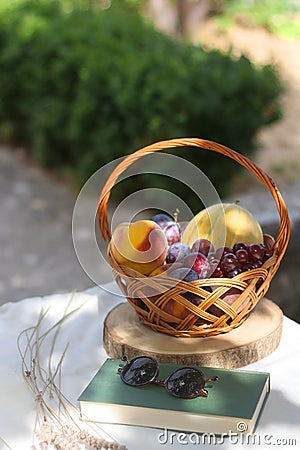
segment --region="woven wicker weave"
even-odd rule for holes
[[[244,272],[232,278],[214,278],[202,279],[192,282],[179,281],[174,287],[174,280],[166,276],[146,277],[127,267],[118,265],[113,256],[108,245],[107,253],[115,279],[121,290],[136,312],[140,320],[154,330],[175,336],[188,337],[206,337],[228,332],[241,324],[258,302],[267,292],[269,285],[279,266],[287,247],[290,235],[290,224],[287,209],[282,197],[273,180],[254,163],[246,157],[231,149],[215,142],[194,138],[168,140],[156,143],[143,148],[128,156],[116,167],[109,177],[101,193],[98,208],[99,229],[105,241],[109,241],[111,237],[107,216],[107,206],[111,191],[119,176],[132,164],[144,155],[163,150],[179,147],[197,147],[222,154],[234,160],[254,174],[268,189],[272,195],[277,208],[280,220],[279,229],[275,240],[268,236],[264,236],[267,249],[272,255],[262,267]],[[190,313],[182,320],[165,311],[165,307],[171,300],[184,306]],[[203,299],[199,306],[195,306],[182,295],[188,291],[197,295]],[[232,288],[237,289],[240,293],[234,303],[230,305],[224,300],[224,294],[232,292]]]

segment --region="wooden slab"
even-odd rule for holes
[[[270,300],[264,298],[260,301],[244,323],[237,328],[227,333],[211,337],[184,338],[171,336],[153,330],[140,322],[133,308],[127,303],[122,303],[109,312],[105,320],[103,337],[105,350],[110,357],[119,358],[125,355],[130,359],[139,355],[147,355],[152,356],[160,362],[167,362],[188,365],[195,365],[233,369],[252,363],[272,353],[278,346],[281,338],[283,313],[280,308]]]

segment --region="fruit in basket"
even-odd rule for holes
[[[208,254],[214,252],[214,248],[211,242],[207,239],[206,239],[200,238],[202,239],[197,239],[193,244],[191,250],[193,252],[201,253],[205,256],[208,256]]]
[[[168,246],[166,236],[158,224],[151,220],[140,220],[140,221],[129,223],[123,223],[119,224],[113,233],[110,246],[112,254],[118,264],[129,267],[144,275],[149,275],[155,269],[164,264]]]
[[[172,222],[168,222],[166,226],[163,229],[163,231],[167,239],[168,245],[171,245],[175,243],[180,242],[182,233],[181,232],[181,228],[179,223],[174,221],[170,221]]]
[[[158,224],[163,230],[167,239],[168,245],[171,245],[180,241],[182,233],[180,224],[177,222],[177,218],[178,214],[177,212],[174,214],[175,220],[170,216],[166,214],[158,214],[152,217],[151,220],[152,220]]]
[[[223,273],[227,273],[232,271],[236,269],[237,268],[238,260],[235,254],[233,253],[226,253],[222,258],[220,262],[220,265],[222,269]]]
[[[262,230],[258,222],[255,218],[249,211],[235,203],[226,203],[213,205],[199,212],[188,224],[183,233],[182,241],[191,247],[195,241],[199,239],[206,239],[210,241],[216,249],[222,246],[232,247],[237,242],[243,242],[248,245],[255,243],[256,244],[263,243],[263,235]]]
[[[169,272],[172,270],[183,267],[181,263],[177,262],[173,263],[168,263],[158,267],[151,272],[149,276],[151,276],[164,275],[169,276]]]
[[[209,262],[208,260],[203,254],[193,252],[195,253],[191,253],[183,259],[182,263],[184,267],[187,267],[192,269],[197,273],[199,277],[203,278],[207,278],[211,271],[211,267]]]
[[[221,247],[214,252],[214,257],[210,262],[213,269],[211,277],[227,277],[231,278],[243,272],[261,267],[264,263],[271,255],[267,250],[265,244],[254,244],[248,245],[242,242],[237,242],[231,250],[229,247]]]
[[[199,277],[196,271],[187,267],[180,267],[182,268],[177,268],[171,271],[169,275],[170,277],[175,279],[178,280],[182,280],[188,282],[194,281],[199,279]]]
[[[170,216],[164,213],[160,213],[151,217],[151,220],[157,223],[162,229],[166,226],[168,222],[172,222],[173,220],[174,219]]]
[[[232,249],[230,247],[226,246],[222,246],[216,249],[215,254],[216,259],[220,260],[224,255],[228,253],[232,253]]]
[[[170,299],[162,309],[164,311],[174,316],[179,319],[185,319],[190,313],[190,311],[183,305],[179,303],[173,299]]]
[[[257,244],[250,244],[247,250],[250,257],[253,261],[263,260],[265,255],[266,251],[263,245]]]
[[[223,294],[220,298],[229,305],[231,305],[237,300],[241,293],[240,289],[235,288],[231,288],[225,293],[227,294]],[[211,305],[208,310],[208,312],[215,315],[219,317],[224,314],[224,313],[225,312],[215,305]],[[238,308],[237,312],[243,311],[241,310],[246,306],[248,301],[248,297],[246,297],[246,298]],[[218,288],[218,286],[215,286],[211,288],[214,290]]]
[[[190,247],[186,244],[180,242],[176,242],[176,243],[170,245],[167,252],[166,259],[166,263],[170,263],[179,262],[184,259],[187,255],[191,253],[191,251]]]
[[[185,306],[181,304],[177,301],[171,298],[162,309],[166,312],[180,319],[184,319],[191,313]],[[175,280],[182,280],[188,282],[198,280],[198,274],[193,270],[185,267],[183,268],[177,268],[169,273],[169,276]],[[183,296],[189,301],[189,292],[184,292],[180,294]]]

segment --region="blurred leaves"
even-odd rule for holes
[[[218,18],[221,26],[227,28],[231,26],[235,23],[239,23],[244,26],[253,27],[263,27],[272,33],[280,36],[284,38],[295,39],[299,39],[300,35],[300,24],[299,20],[300,8],[299,1],[287,0],[227,0],[223,2],[223,10]]]

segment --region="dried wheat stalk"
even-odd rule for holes
[[[61,326],[70,316],[79,311],[82,306],[69,310],[74,296],[72,295],[61,318],[53,325],[45,331],[40,331],[49,310],[42,308],[36,325],[23,330],[18,336],[17,343],[22,363],[22,372],[25,380],[34,395],[37,406],[33,437],[32,450],[50,450],[54,449],[63,450],[74,450],[89,449],[100,450],[105,449],[126,450],[125,446],[112,439],[96,424],[80,422],[80,411],[64,395],[61,390],[62,365],[67,349],[67,344],[60,357],[55,369],[53,369],[53,354]],[[51,344],[48,359],[47,367],[43,367],[41,363],[41,348],[46,342]],[[55,407],[49,405],[50,401],[54,403]],[[6,446],[10,448],[8,444],[3,441]]]

